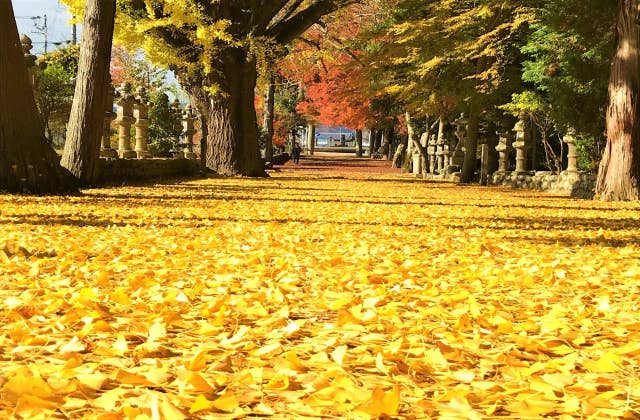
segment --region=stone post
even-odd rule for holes
[[[567,154],[568,162],[566,172],[578,173],[578,164],[577,159],[578,157],[576,145],[575,131],[573,128],[569,128],[563,139],[563,141],[567,144],[568,148],[568,156]]]
[[[131,84],[125,81],[120,88],[118,101],[116,102],[117,106],[117,113],[119,130],[118,135],[119,142],[118,149],[118,157],[125,159],[137,158],[137,153],[131,149],[131,127],[135,120],[133,113],[134,98],[131,92]]]
[[[176,145],[176,152],[173,157],[182,157],[184,153],[179,150],[179,146],[182,142],[182,130],[181,132],[182,126],[182,112],[180,104],[179,99],[176,97],[171,105],[171,111],[173,114],[178,126],[176,127],[180,133],[175,139]]]
[[[436,166],[437,162],[436,158],[437,144],[435,137],[432,136],[428,144],[427,152],[429,160],[428,167],[428,172],[433,174],[436,170]]]
[[[182,119],[183,129],[182,135],[183,133],[186,143],[183,151],[185,159],[196,159],[197,155],[193,151],[193,138],[196,131],[194,125],[196,118],[194,115],[193,110],[190,104],[188,104],[185,109]]]
[[[512,151],[510,134],[507,130],[503,132],[496,132],[499,138],[499,142],[495,149],[499,154],[499,162],[498,173],[502,174],[506,174],[509,168],[509,164],[508,160],[511,149]]]
[[[20,40],[22,48],[24,55],[24,59],[27,69],[28,77],[33,89],[35,89],[36,85],[36,78],[35,74],[37,57],[31,53],[33,46],[32,41],[27,35],[22,35]]]
[[[149,127],[150,123],[149,118],[149,112],[150,104],[148,95],[146,89],[142,86],[137,89],[134,107],[134,115],[136,120],[135,125],[135,133],[136,143],[135,150],[138,159],[150,158],[151,154],[148,149],[149,131]]]
[[[455,167],[457,170],[461,170],[464,159],[464,148],[466,140],[466,134],[467,130],[468,120],[462,112],[458,118],[453,123],[455,130],[454,134],[458,141],[453,152],[451,154],[450,165]]]
[[[118,152],[111,148],[111,125],[117,116],[113,111],[113,105],[116,92],[109,77],[107,84],[107,92],[105,112],[103,126],[103,131],[100,155],[101,158],[118,158]]]
[[[515,133],[515,140],[513,146],[516,150],[516,165],[515,172],[518,174],[528,174],[526,166],[526,148],[527,144],[526,140],[526,129],[524,121],[521,118],[515,125],[512,131],[516,132]]]
[[[444,152],[445,145],[444,140],[441,136],[439,139],[436,135],[433,135],[435,141],[437,146],[437,169],[439,174],[444,174],[445,168],[445,150]]]

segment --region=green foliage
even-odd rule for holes
[[[179,138],[182,131],[180,116],[173,110],[165,93],[160,92],[152,95],[152,105],[149,111],[150,124],[149,131],[149,150],[154,156],[161,157],[172,157],[172,152],[178,148]]]
[[[43,122],[48,139],[53,143],[54,147],[59,147],[64,144],[66,130],[66,126],[70,113],[74,92],[73,78],[75,77],[75,73],[67,69],[60,63],[49,64],[46,68],[37,70],[36,95],[37,105]]]
[[[551,0],[543,3],[535,9],[536,19],[526,43],[520,51],[527,57],[523,64],[522,78],[533,89],[515,97],[505,109],[516,109],[545,120],[557,132],[564,132],[569,127],[573,127],[579,134],[578,146],[580,166],[584,169],[596,169],[604,143],[604,128],[611,58],[613,54],[615,33],[614,29],[616,6],[616,1],[586,0]],[[542,108],[530,109],[538,105]]]
[[[45,67],[56,64],[60,64],[65,70],[75,76],[77,74],[80,49],[80,45],[71,45],[54,51],[39,58],[39,62]]]

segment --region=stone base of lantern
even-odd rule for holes
[[[137,150],[135,151],[137,159],[147,159],[152,157],[152,155],[149,151],[143,150]]]
[[[184,153],[183,154],[185,159],[195,159],[197,158],[197,154],[191,151],[186,150],[182,152]]]
[[[114,159],[118,158],[118,152],[114,149],[101,149],[100,153],[100,157],[103,158],[110,159]]]
[[[121,159],[137,159],[138,155],[136,151],[132,150],[119,150],[118,153],[118,157]]]

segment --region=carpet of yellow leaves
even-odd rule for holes
[[[88,190],[83,197],[61,198],[0,196],[0,418],[155,419],[264,417],[283,418],[407,418],[479,419],[503,417],[577,419],[638,418],[640,408],[640,222],[637,203],[613,204],[565,199],[538,193],[424,182],[402,177],[348,174],[344,179],[327,173],[302,176],[283,171],[269,179],[209,179],[166,185]]]

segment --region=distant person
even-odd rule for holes
[[[296,142],[293,147],[292,150],[292,156],[294,164],[298,164],[299,162],[302,150],[302,149],[299,143],[297,142]]]

